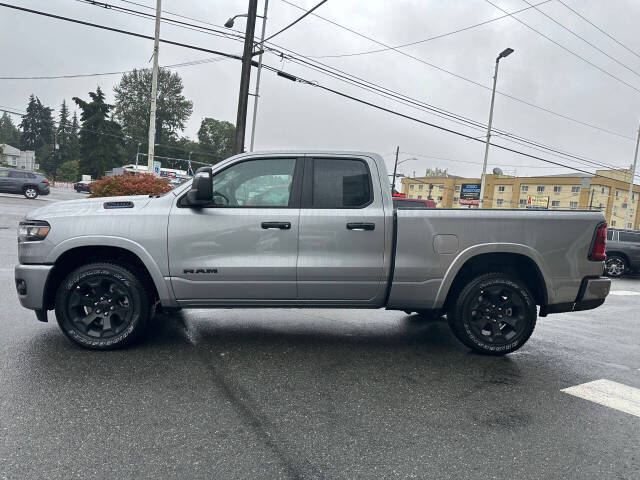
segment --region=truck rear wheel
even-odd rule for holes
[[[131,343],[143,332],[149,320],[151,313],[149,297],[144,285],[132,269],[124,265],[100,262],[84,265],[71,272],[60,285],[56,294],[56,316],[60,327],[66,336],[77,344],[89,349],[102,350],[119,348]]]
[[[503,273],[490,273],[474,278],[463,288],[448,312],[448,322],[455,336],[463,343],[476,352],[491,355],[503,355],[517,350],[529,339],[535,327],[537,316],[536,304],[530,292],[521,281]]]

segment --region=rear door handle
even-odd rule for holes
[[[366,230],[371,231],[375,229],[375,223],[347,223],[346,225],[348,230]]]
[[[261,225],[262,229],[276,229],[287,230],[291,229],[291,223],[289,222],[262,222]]]

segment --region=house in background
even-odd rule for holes
[[[0,144],[0,164],[19,169],[32,171],[39,170],[39,165],[35,161],[35,151],[22,151],[14,147],[7,144]]]

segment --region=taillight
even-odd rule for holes
[[[604,261],[606,258],[607,223],[602,223],[597,227],[594,239],[588,256],[589,260],[598,261]]]
[[[43,182],[43,183],[48,184],[50,183],[48,179],[44,179]]]

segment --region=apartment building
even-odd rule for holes
[[[555,210],[600,210],[604,212],[610,227],[640,229],[640,213],[637,205],[640,200],[640,186],[634,184],[632,199],[628,198],[630,170],[598,170],[595,175],[579,174],[567,174],[531,177],[520,177],[491,174],[486,176],[485,194],[483,201],[485,208],[503,209],[524,208],[533,208]],[[410,198],[430,198],[436,201],[438,208],[477,208],[475,205],[460,204],[460,194],[463,184],[473,184],[480,183],[480,178],[465,178],[453,176],[437,177],[402,178],[402,191]],[[628,209],[628,223],[624,224]]]

